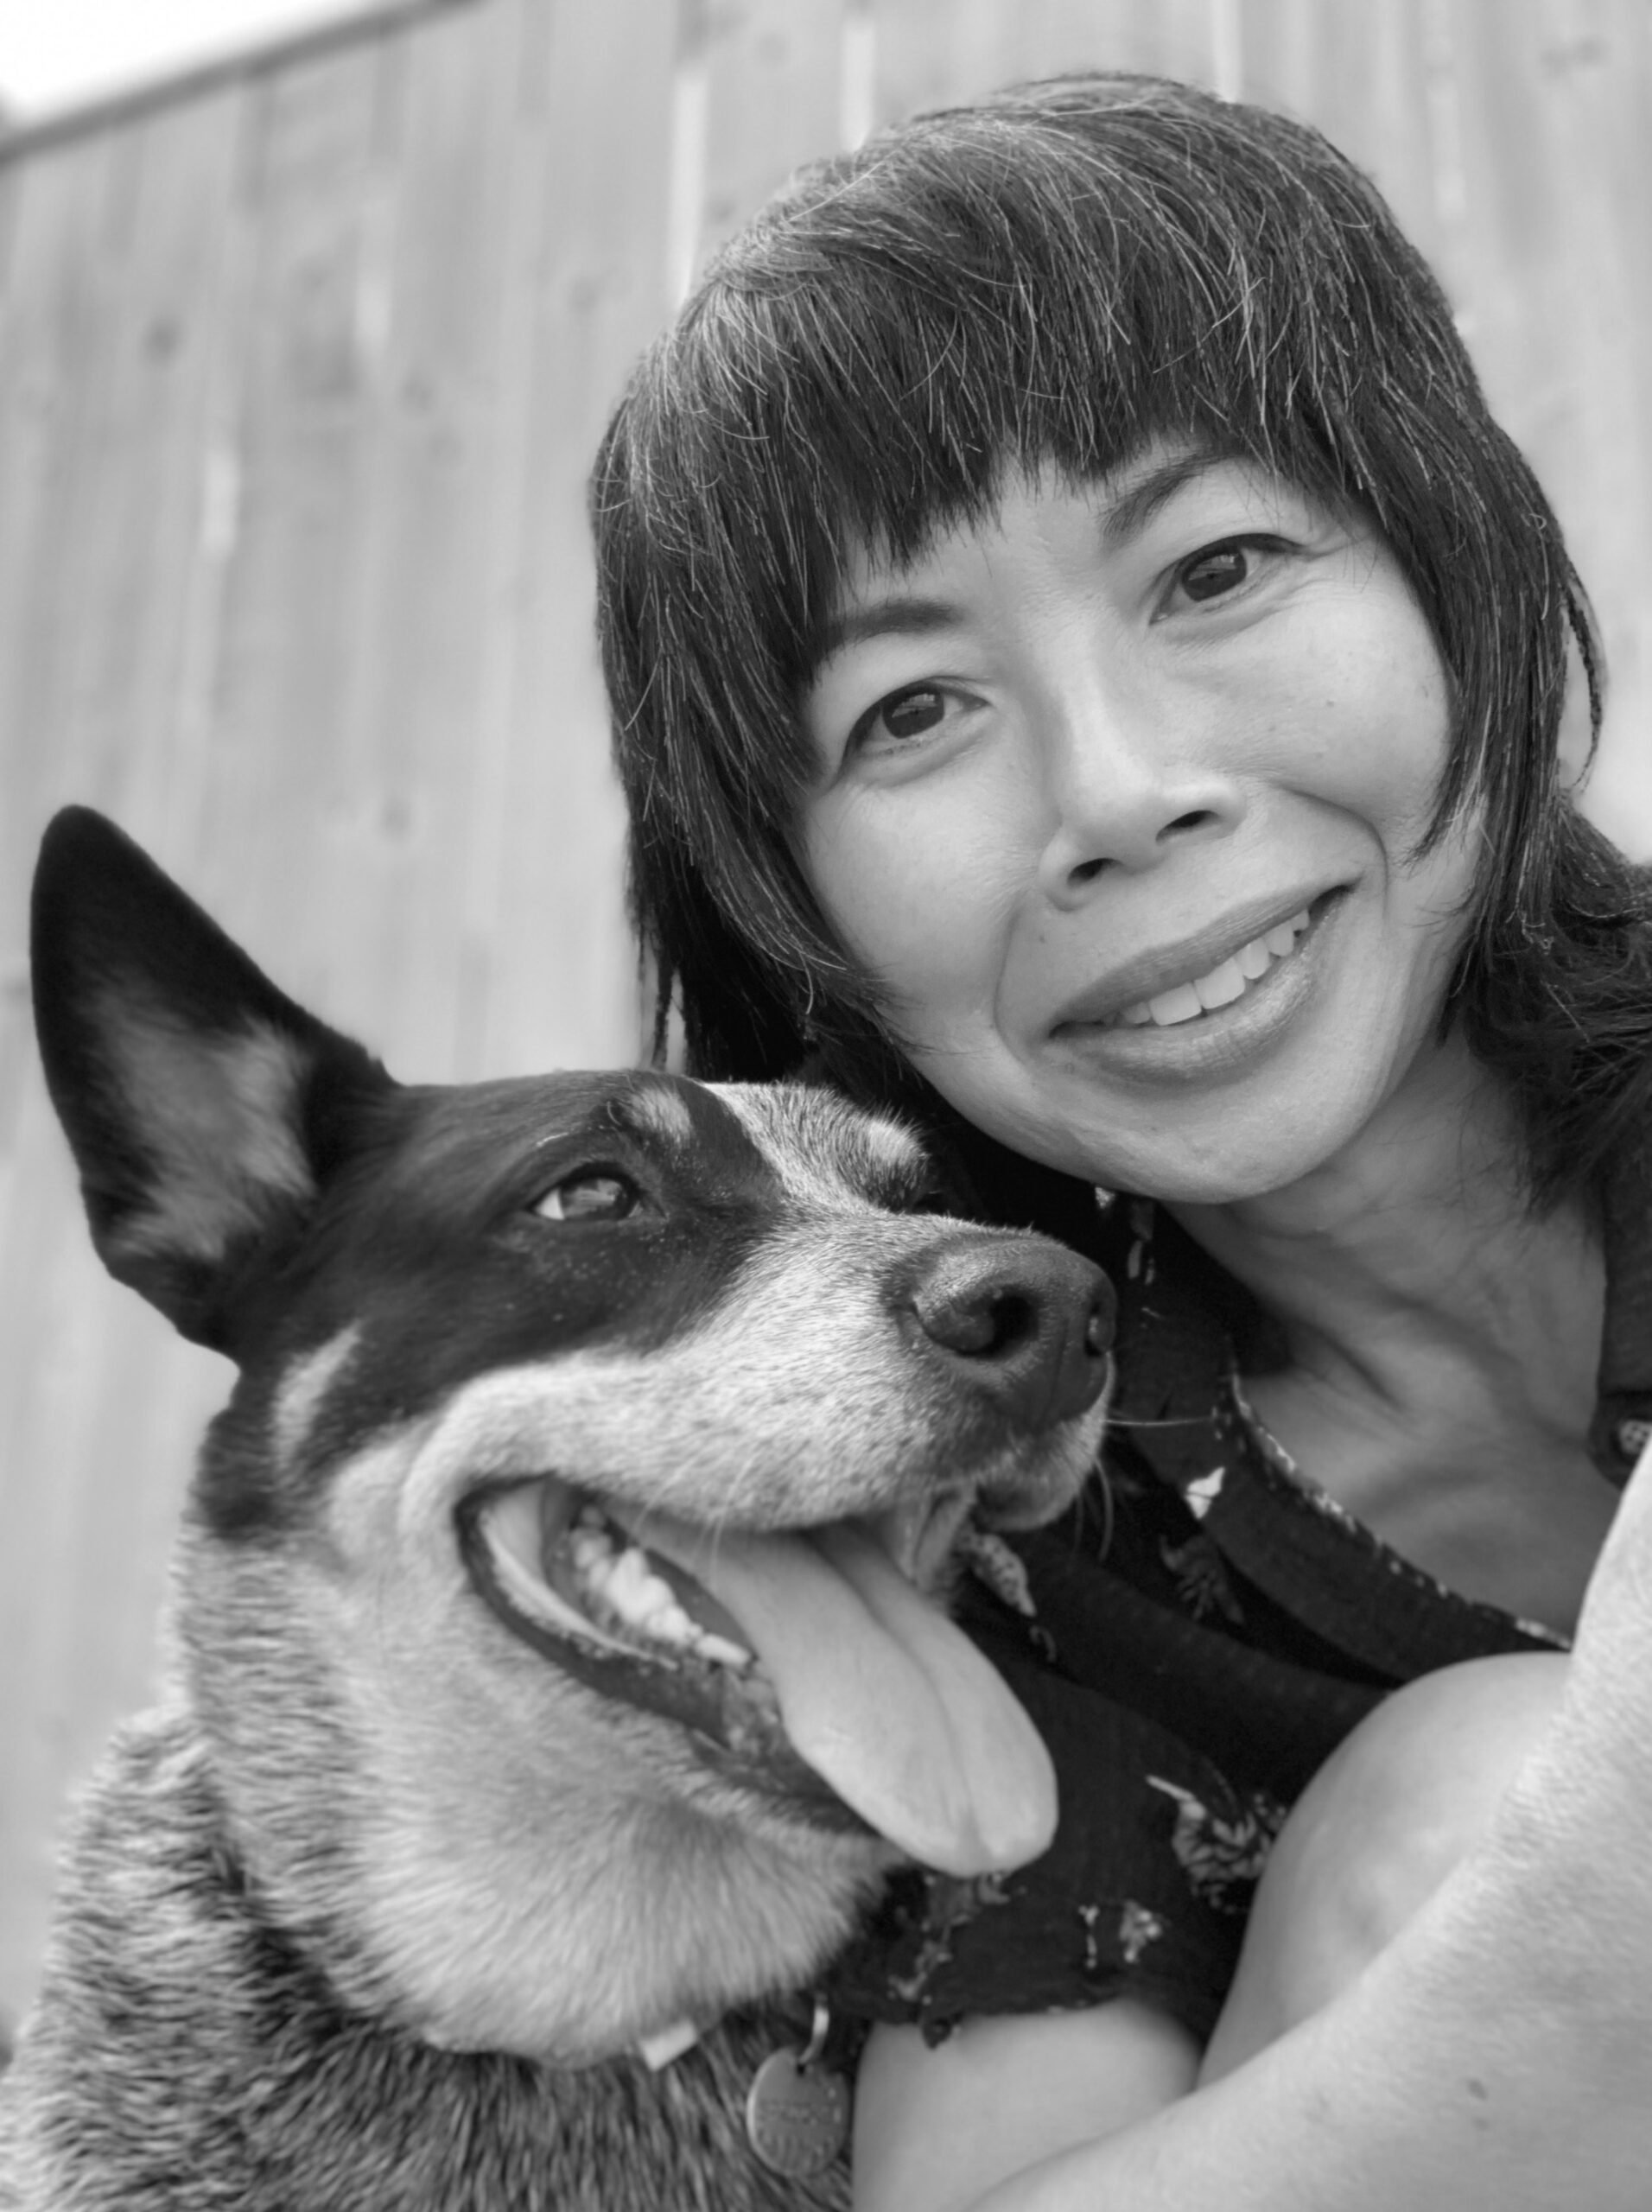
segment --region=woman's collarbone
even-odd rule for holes
[[[1585,1586],[1615,1510],[1617,1494],[1598,1472],[1586,1449],[1586,1413],[1573,1425],[1536,1416],[1528,1404],[1500,1403],[1486,1394],[1445,1395],[1404,1407],[1327,1389],[1318,1379],[1287,1370],[1246,1382],[1246,1396],[1255,1415],[1301,1472],[1394,1552],[1455,1592],[1566,1635],[1575,1622]]]

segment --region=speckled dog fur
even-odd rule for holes
[[[49,1082],[78,1158],[94,1239],[111,1269],[241,1370],[202,1452],[175,1558],[162,1703],[117,1735],[71,1822],[41,1994],[0,2090],[0,2204],[11,2212],[760,2212],[847,2205],[845,2164],[808,2183],[768,2174],[747,2145],[742,2110],[754,2067],[807,2032],[810,1986],[895,1859],[894,1850],[738,1718],[718,1742],[535,1649],[484,1602],[458,1536],[478,1497],[563,1468],[598,1495],[704,1527],[772,1530],[850,1518],[918,1531],[903,1563],[923,1585],[944,1583],[951,1531],[973,1504],[1027,1521],[1058,1509],[1090,1462],[1102,1420],[1096,1393],[1031,1423],[901,1335],[893,1288],[927,1268],[988,1268],[1082,1314],[1096,1299],[1071,1255],[922,1211],[927,1163],[910,1136],[807,1090],[717,1090],[652,1074],[556,1077],[445,1090],[409,1089],[289,1001],[110,824],[75,809],[49,830],[35,889],[35,1005]],[[635,2054],[640,2039],[683,2018],[706,2024],[697,2044],[658,2072]],[[546,1191],[594,1192],[613,1219],[546,1220]]]

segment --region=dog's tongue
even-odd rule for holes
[[[714,1538],[650,1521],[647,1544],[677,1559],[735,1618],[777,1693],[785,1732],[798,1754],[871,1826],[922,1864],[960,1876],[1021,1866],[1046,1850],[1056,1831],[1057,1798],[1053,1766],[1041,1738],[1000,1675],[951,1622],[922,1597],[871,1535],[848,1523],[800,1535],[760,1535],[724,1529]]]

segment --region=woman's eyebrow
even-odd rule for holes
[[[826,617],[814,639],[809,664],[815,673],[831,658],[848,648],[881,637],[892,635],[927,636],[956,626],[960,620],[957,607],[947,601],[912,595],[893,594],[870,600]]]
[[[1102,543],[1105,550],[1116,550],[1142,529],[1186,484],[1217,468],[1231,464],[1242,457],[1230,451],[1206,447],[1181,453],[1150,467],[1108,503],[1102,527]]]

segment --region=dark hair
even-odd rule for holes
[[[1491,419],[1441,290],[1367,179],[1316,133],[1284,118],[1158,79],[1106,75],[1036,84],[914,121],[804,173],[721,253],[675,324],[638,366],[603,442],[592,484],[601,645],[630,817],[632,912],[667,993],[679,994],[691,1069],[711,1076],[772,1077],[820,1043],[852,1087],[898,1096],[907,1083],[874,986],[838,946],[797,864],[794,828],[813,766],[797,709],[851,548],[909,559],[941,528],[989,514],[1007,467],[1047,467],[1077,483],[1113,469],[1154,436],[1183,438],[1261,462],[1317,499],[1363,508],[1383,535],[1431,626],[1452,688],[1453,736],[1428,842],[1470,802],[1484,809],[1486,858],[1448,1014],[1515,1091],[1540,1199],[1592,1174],[1633,1112],[1632,1080],[1652,1051],[1646,934],[1624,926],[1651,911],[1644,882],[1560,793],[1555,753],[1570,634],[1581,652],[1598,728],[1598,663],[1585,606],[1550,507],[1520,454]]]

